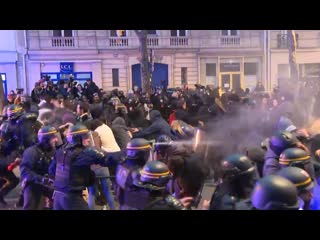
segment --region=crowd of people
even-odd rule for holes
[[[7,194],[21,182],[21,196],[16,205],[26,210],[44,209],[65,210],[105,209],[138,210],[181,210],[202,209],[215,210],[290,209],[319,210],[320,194],[317,181],[320,173],[320,131],[316,105],[302,108],[293,92],[276,89],[268,94],[260,82],[254,91],[232,90],[196,85],[192,88],[157,88],[151,93],[143,93],[137,86],[127,93],[115,89],[108,93],[100,90],[90,78],[83,86],[72,79],[55,83],[45,78],[37,82],[30,96],[24,95],[21,89],[16,93],[12,90],[7,97],[7,104],[3,111],[0,129],[0,204],[5,207]],[[201,202],[206,183],[215,183],[210,199]],[[20,168],[20,178],[16,175]]]

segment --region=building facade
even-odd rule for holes
[[[25,69],[26,39],[26,34],[25,36],[26,31],[20,30],[14,31],[16,30],[0,30],[0,73],[4,88],[5,94],[6,94],[11,90],[15,90],[25,85],[26,73]]]
[[[165,84],[169,87],[177,87],[186,84],[191,87],[197,83],[235,89],[239,87],[253,89],[258,81],[262,81],[269,91],[284,79],[289,79],[288,72],[288,52],[286,45],[285,31],[247,30],[148,30],[147,44],[152,62],[152,83],[154,87]],[[10,64],[12,65],[10,69],[6,69],[4,64],[0,64],[0,73],[11,74],[10,81],[15,82],[15,86],[6,86],[10,90],[16,87],[24,87],[29,94],[34,86],[35,82],[45,75],[49,75],[52,80],[68,79],[71,73],[78,82],[83,83],[87,78],[92,78],[98,86],[106,90],[111,90],[115,88],[126,91],[136,85],[141,86],[139,40],[134,30],[29,30],[27,31],[16,31],[15,36],[21,36],[16,39],[20,46]],[[313,68],[317,69],[317,61],[320,57],[319,47],[320,41],[320,31],[296,31],[298,38],[297,60],[299,64],[300,75],[305,78]]]
[[[296,55],[296,59],[299,69],[299,80],[303,81],[307,81],[314,80],[320,81],[320,31],[316,30],[295,30],[297,45]],[[287,42],[287,30],[273,30],[268,32],[270,40],[269,53],[269,61],[268,66],[270,73],[270,82],[271,86],[279,85],[279,87],[283,86],[287,83],[290,83],[290,70],[288,57]]]

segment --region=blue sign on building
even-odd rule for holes
[[[70,62],[61,62],[60,65],[60,72],[63,73],[68,74],[72,74],[73,72],[74,63]]]

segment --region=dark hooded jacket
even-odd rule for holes
[[[171,131],[171,129],[169,125],[161,116],[160,112],[157,110],[152,110],[150,113],[150,118],[151,124],[149,127],[145,128],[140,131],[133,134],[134,137],[137,138],[156,139],[161,135],[163,134],[173,137]]]
[[[127,125],[126,127],[125,120],[121,117],[117,117],[113,120],[111,129],[112,129],[115,139],[121,150],[122,150],[126,149],[127,144],[130,140],[130,137],[127,132],[128,130]]]

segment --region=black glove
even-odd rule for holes
[[[106,153],[103,151],[93,147],[88,147],[90,148],[86,148],[84,151],[84,153],[88,156],[96,159],[100,159],[104,158],[104,157]]]
[[[124,153],[120,151],[120,152],[107,153],[104,158],[104,161],[102,165],[110,167],[112,167],[116,166],[120,163],[124,161],[125,161],[125,155]]]
[[[50,179],[47,173],[45,176],[41,178],[41,185],[48,186],[53,186],[54,180]]]

